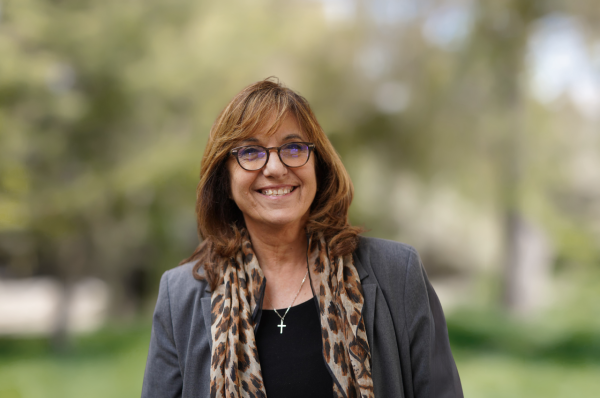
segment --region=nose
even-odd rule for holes
[[[278,155],[276,148],[271,148],[269,158],[267,164],[263,168],[263,174],[266,176],[278,177],[287,174],[287,168],[281,161]]]

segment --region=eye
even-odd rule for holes
[[[298,143],[290,143],[285,146],[284,149],[292,151],[301,151],[305,145]]]
[[[281,147],[281,152],[284,157],[294,157],[305,156],[308,150],[308,148],[306,144],[294,142],[295,143],[290,143],[285,145]]]
[[[265,149],[259,146],[250,146],[242,148],[238,151],[238,156],[240,160],[247,161],[251,161],[263,159],[266,155]]]

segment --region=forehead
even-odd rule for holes
[[[276,115],[272,114],[262,125],[245,134],[240,140],[241,143],[266,143],[270,141],[280,142],[291,141],[306,141],[308,137],[299,124],[293,114],[287,113],[286,115],[281,117],[277,120]]]

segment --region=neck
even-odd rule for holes
[[[307,241],[306,232],[304,228],[300,226],[271,229],[267,228],[257,228],[251,224],[247,224],[247,228],[251,239],[253,248],[262,269],[268,280],[270,275],[273,276],[297,271],[299,267],[306,268],[306,252]]]

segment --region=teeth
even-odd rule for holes
[[[262,190],[262,194],[269,196],[279,196],[287,194],[291,192],[293,188],[289,187],[285,187],[287,188],[273,189],[268,189]]]

